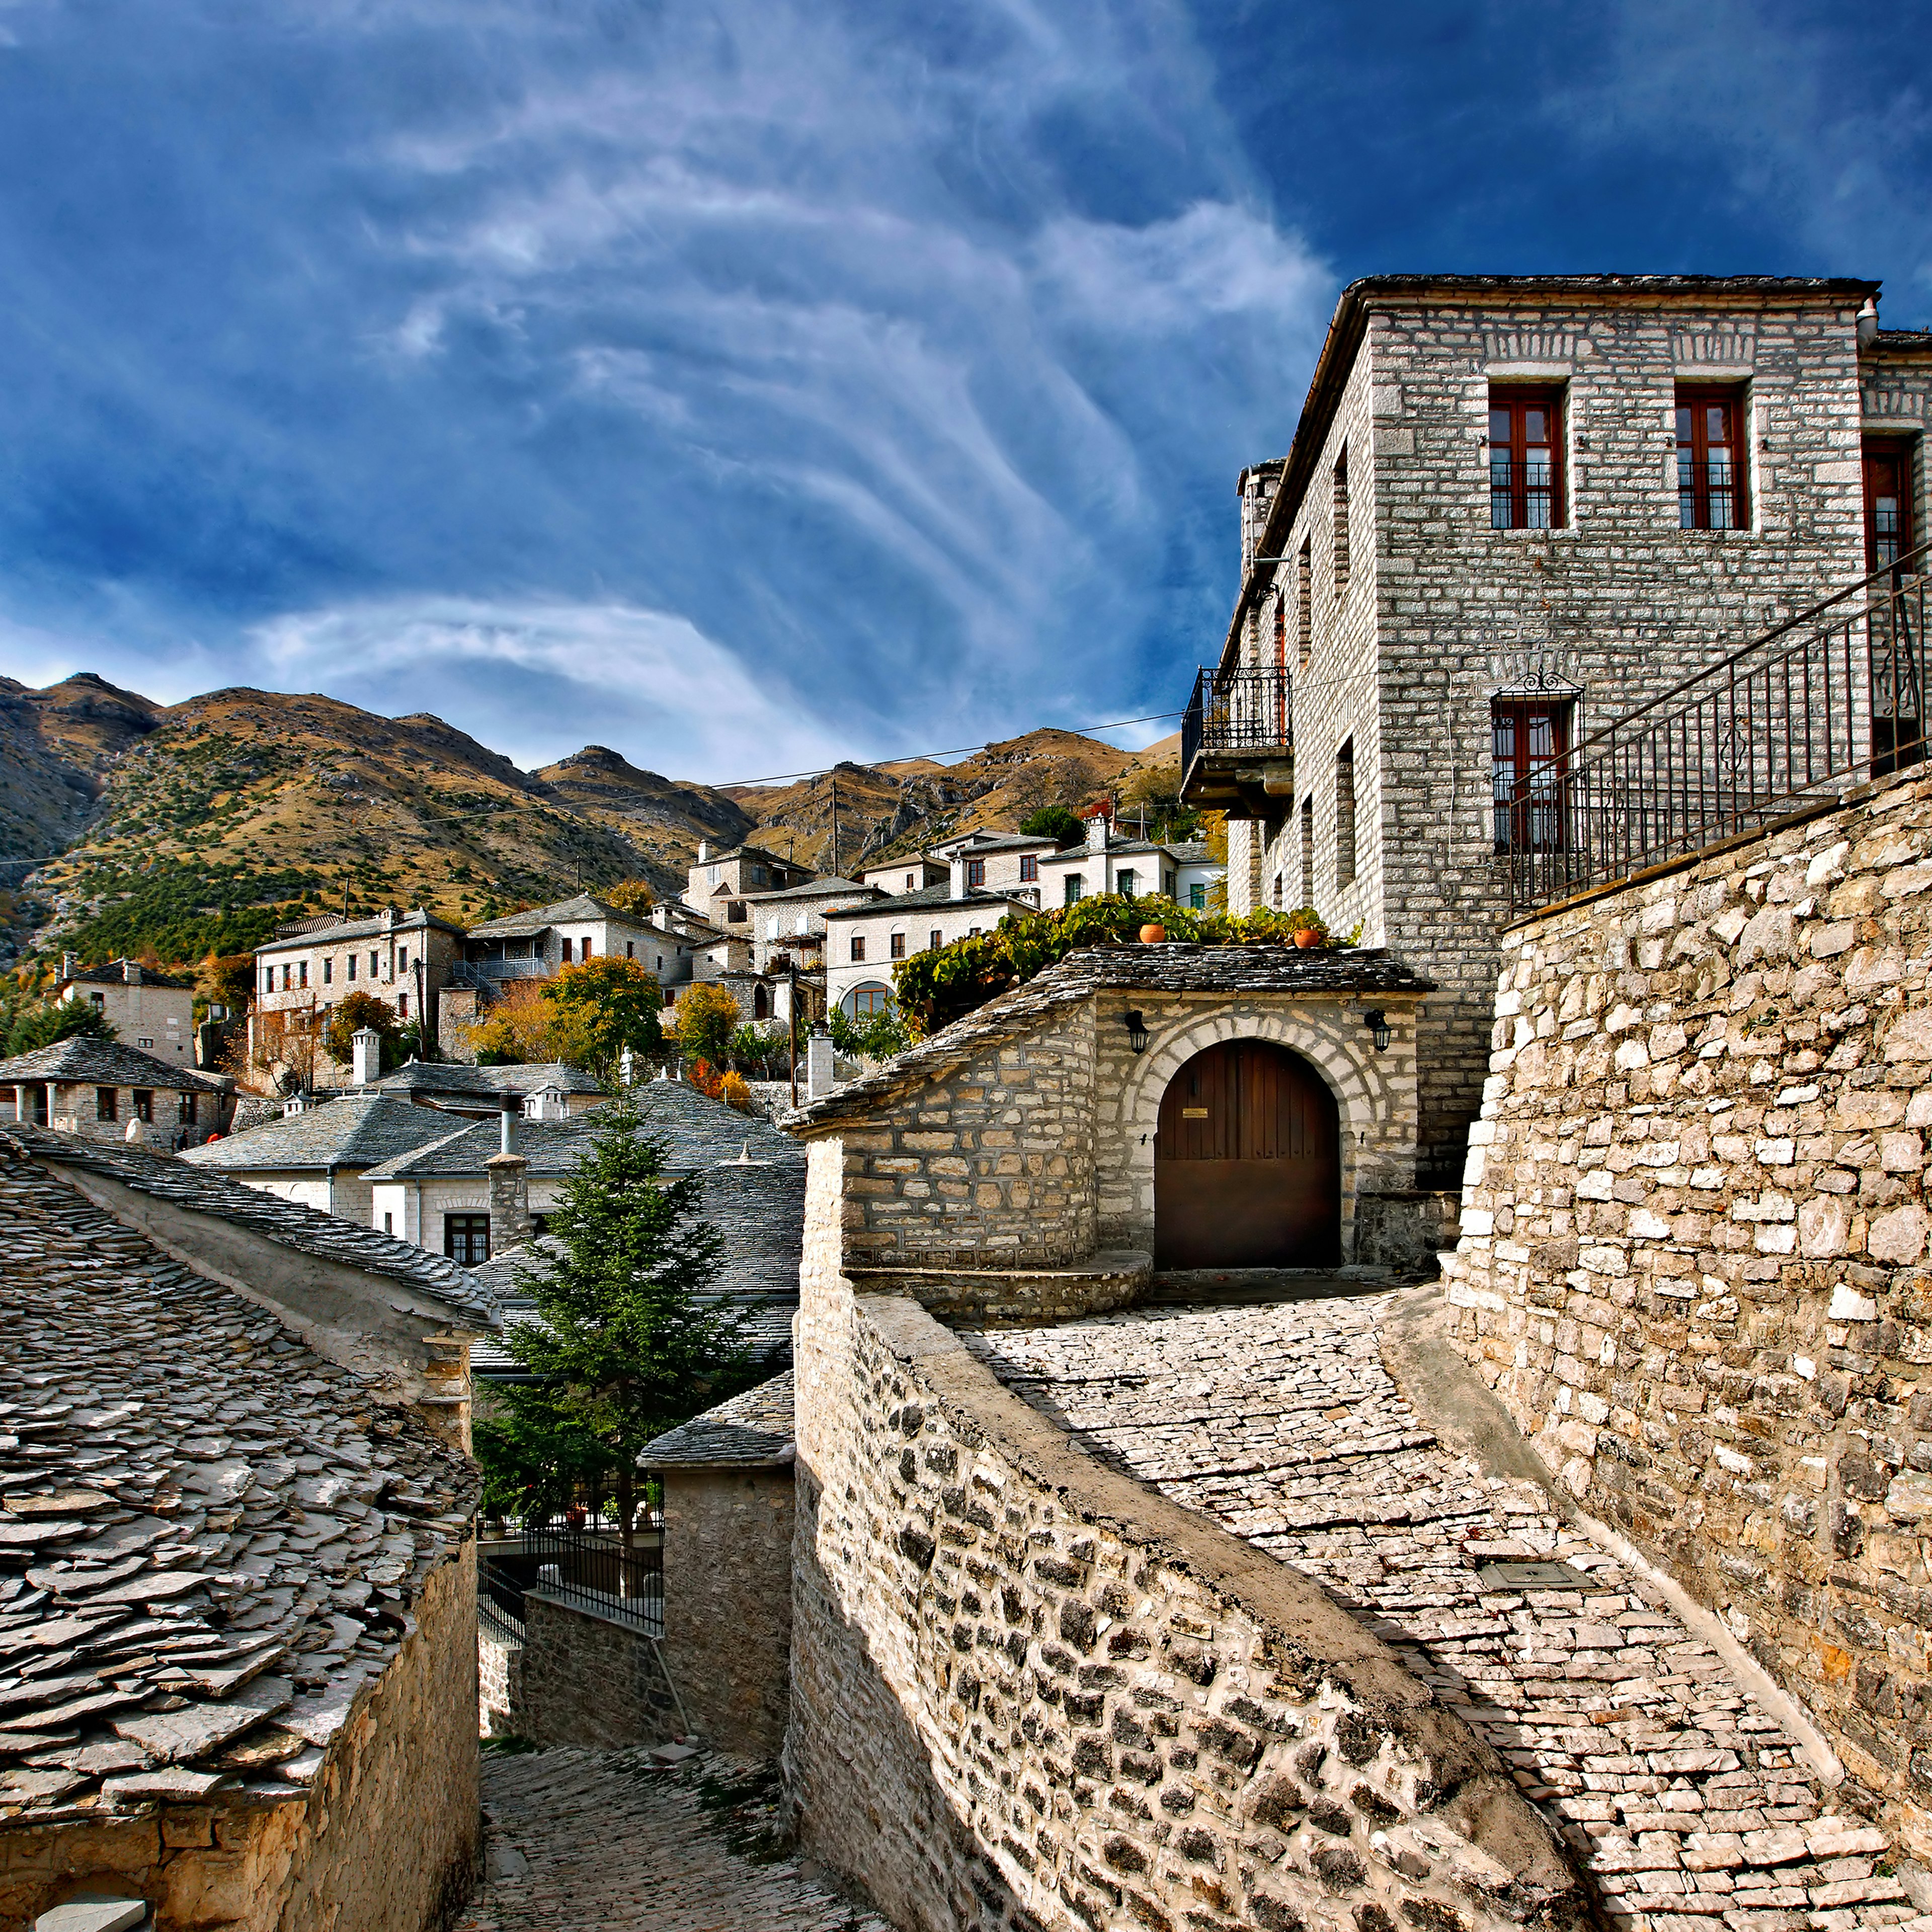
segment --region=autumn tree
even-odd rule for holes
[[[714,1067],[722,1067],[728,1059],[731,1040],[742,1021],[738,1003],[723,986],[712,983],[700,983],[693,986],[678,1002],[675,1025],[676,1042],[687,1061],[704,1060]]]
[[[396,1012],[388,1003],[361,989],[348,993],[329,1016],[324,1042],[332,1058],[341,1066],[352,1064],[354,1034],[367,1028],[380,1036],[380,1071],[385,1072],[392,1070],[397,1060],[400,1030]]]
[[[552,1014],[549,1042],[553,1057],[582,1066],[608,1086],[613,1083],[626,1048],[637,1055],[655,1054],[662,1048],[662,992],[657,977],[632,959],[606,956],[564,966],[542,989]]]
[[[538,981],[512,981],[500,989],[481,1018],[466,1030],[466,1040],[479,1065],[541,1064],[550,1059],[550,1037],[555,1013]]]
[[[607,889],[601,890],[595,896],[614,908],[640,917],[650,912],[657,902],[658,894],[648,881],[639,878],[622,881]]]

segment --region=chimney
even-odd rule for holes
[[[526,1159],[519,1154],[506,1150],[490,1157],[485,1163],[488,1183],[490,1255],[494,1258],[529,1241],[535,1232],[529,1208]],[[506,1134],[512,1117],[507,1111],[504,1116]]]
[[[955,853],[950,860],[950,896],[955,900],[964,899],[967,894],[967,860],[959,854]]]
[[[827,1032],[815,1030],[807,1040],[807,1101],[814,1101],[831,1093],[837,1084],[833,1042]]]
[[[515,1123],[518,1106],[518,1096],[507,1089],[500,1094],[500,1156],[513,1156],[515,1148]]]
[[[358,1086],[368,1086],[380,1078],[380,1036],[374,1029],[364,1027],[352,1035],[353,1082]]]
[[[1108,808],[1106,802],[1094,808],[1085,824],[1085,848],[1090,852],[1105,852],[1108,848],[1110,825]]]
[[[700,839],[697,847],[697,862],[700,865],[706,863],[709,859],[709,842]]]
[[[132,959],[127,959],[123,961],[123,976],[124,983],[132,986],[138,986],[142,983],[142,969],[138,962]]]
[[[62,957],[61,975],[63,980],[71,980],[78,972],[80,966],[77,954],[71,952],[64,952]]]

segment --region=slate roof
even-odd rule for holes
[[[487,1099],[494,1104],[505,1092],[524,1096],[548,1087],[557,1087],[567,1094],[601,1094],[604,1090],[592,1075],[562,1062],[482,1066],[452,1063],[413,1061],[374,1083],[376,1090],[393,1094],[438,1095]]]
[[[193,1165],[223,1172],[334,1170],[370,1167],[451,1131],[454,1124],[448,1115],[414,1105],[404,1096],[364,1090],[349,1092],[298,1114],[271,1120],[185,1151],[181,1157]]]
[[[140,1049],[88,1036],[76,1036],[0,1062],[0,1085],[46,1082],[212,1092],[226,1091],[221,1082],[182,1066],[172,1064]]]
[[[73,973],[62,975],[61,984],[128,985],[126,968],[130,962],[123,958],[94,965],[79,967]],[[170,974],[157,970],[140,966],[139,980],[131,983],[174,990],[191,990],[194,982],[191,977]]]
[[[896,914],[905,908],[950,905],[1017,908],[1030,912],[1036,909],[1030,903],[1011,892],[973,888],[962,896],[955,897],[946,884],[887,896],[862,906],[829,910],[824,916],[828,922]]]
[[[774,1467],[791,1464],[795,1452],[794,1374],[788,1370],[770,1380],[746,1390],[660,1436],[648,1445],[641,1460],[645,1468],[658,1470],[717,1467]]]
[[[300,1799],[363,1684],[393,1660],[429,1574],[455,1556],[468,1532],[479,1484],[475,1466],[442,1447],[413,1412],[376,1406],[356,1376],[312,1353],[271,1313],[185,1268],[79,1196],[40,1155],[41,1136],[0,1136],[0,1429],[17,1442],[0,1466],[0,1820],[28,1826],[112,1817],[154,1799]]]
[[[1177,848],[1162,842],[1132,839],[1112,838],[1104,854],[1094,848],[1078,846],[1066,848],[1041,860],[1042,865],[1079,862],[1088,858],[1159,853],[1179,857]]]
[[[786,1130],[803,1134],[868,1113],[898,1093],[941,1076],[993,1046],[1029,1032],[1049,1016],[1106,990],[1242,994],[1278,992],[1322,996],[1420,996],[1436,988],[1398,955],[1383,949],[1300,949],[1280,945],[1214,946],[1174,942],[1152,946],[1093,946],[1076,951],[1030,981],[1005,992],[866,1076],[780,1118]]]
[[[44,1166],[93,1172],[139,1192],[243,1227],[261,1239],[326,1260],[389,1277],[447,1306],[467,1327],[480,1330],[496,1327],[498,1313],[488,1292],[466,1269],[405,1241],[211,1172],[177,1157],[162,1157],[130,1144],[100,1142],[22,1126],[0,1132],[0,1142],[10,1138]]]
[[[748,901],[762,905],[783,901],[804,901],[845,894],[856,894],[865,898],[878,894],[879,887],[837,876],[826,876],[785,890],[747,893],[741,896]]]
[[[1010,850],[1036,850],[1057,845],[1058,842],[1052,836],[974,832],[959,838],[944,842],[933,848],[935,854],[942,856],[955,854],[966,856],[981,856],[991,852]]]
[[[586,893],[542,908],[529,909],[474,925],[468,929],[470,938],[529,936],[542,932],[554,924],[615,920],[634,926],[647,923],[647,914],[628,913]]]
[[[464,928],[419,908],[398,914],[393,922],[386,924],[379,919],[338,922],[324,917],[279,929],[273,938],[254,950],[257,956],[265,952],[384,935],[397,932],[425,930],[431,927],[460,937]]]

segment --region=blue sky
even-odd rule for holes
[[[1219,639],[1234,581],[1236,470],[1286,448],[1336,291],[1357,274],[1401,269],[1762,271],[1882,276],[1888,326],[1932,322],[1932,8],[1710,4],[1295,5],[673,0],[0,1],[0,669],[35,685],[85,668],[169,700],[226,683],[323,692],[389,713],[431,710],[530,766],[596,741],[673,774],[722,781],[1169,709]]]

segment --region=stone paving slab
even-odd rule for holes
[[[559,1749],[513,1755],[486,1753],[482,1784],[489,1850],[487,1881],[455,1932],[891,1932],[886,1921],[854,1908],[793,1861],[772,1856],[775,1782],[768,1774],[700,1759],[668,1769],[642,1750],[610,1752]]]
[[[1720,1654],[1690,1631],[1615,1558],[1564,1525],[1534,1484],[1492,1474],[1438,1442],[1382,1366],[1377,1334],[1392,1297],[1376,1293],[1290,1304],[1140,1308],[1045,1328],[1000,1330],[965,1338],[1013,1392],[1066,1426],[1082,1446],[1322,1581],[1498,1750],[1594,1878],[1609,1922],[1629,1932],[1822,1932],[1898,1926],[1932,1932],[1891,1871],[1888,1839],[1859,1816],[1835,1814],[1792,1741],[1736,1678]],[[1556,1562],[1575,1574],[1558,1586],[1514,1578],[1508,1564]]]

